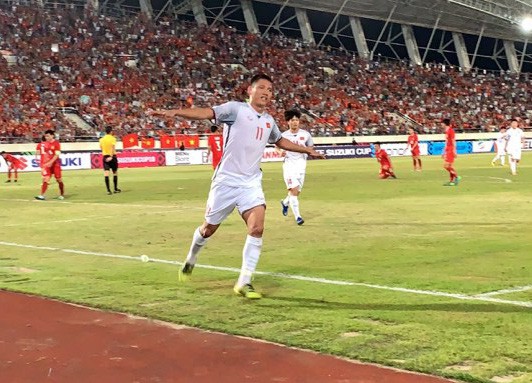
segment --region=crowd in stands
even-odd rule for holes
[[[455,68],[438,64],[415,66],[405,61],[368,61],[357,58],[350,53],[312,47],[280,35],[259,36],[239,33],[235,29],[221,25],[209,27],[179,21],[160,19],[153,23],[141,15],[118,20],[75,8],[47,10],[31,7],[18,6],[0,9],[0,49],[12,52],[17,62],[10,66],[0,55],[0,139],[15,141],[37,141],[44,130],[54,128],[65,142],[81,136],[96,137],[105,125],[113,125],[118,136],[137,131],[141,136],[208,131],[211,122],[191,122],[146,115],[149,109],[215,105],[232,99],[245,100],[247,81],[253,73],[264,72],[275,79],[275,99],[270,111],[280,122],[284,110],[293,107],[301,108],[309,122],[305,125],[317,136],[388,134],[406,134],[407,126],[401,115],[407,115],[419,123],[420,133],[437,133],[441,118],[451,117],[460,131],[495,131],[511,117],[526,117],[532,110],[532,80],[506,73],[486,73],[475,70],[466,74]],[[65,107],[73,107],[88,124],[84,127],[74,123],[60,111]]]

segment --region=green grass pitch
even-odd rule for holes
[[[52,182],[48,192],[49,201],[33,201],[41,183],[37,173],[21,174],[19,184],[0,184],[0,288],[43,295],[100,308],[131,313],[197,327],[244,335],[360,360],[451,377],[472,382],[488,382],[503,378],[514,383],[532,382],[532,289],[531,231],[532,227],[532,154],[525,154],[517,177],[510,176],[508,167],[490,167],[491,155],[460,156],[455,164],[463,180],[458,187],[442,187],[448,179],[440,157],[423,157],[424,171],[413,172],[410,158],[392,158],[398,180],[378,180],[378,165],[374,159],[310,161],[300,203],[305,225],[297,226],[290,211],[288,218],[281,215],[279,201],[286,195],[280,163],[263,164],[265,193],[268,203],[264,247],[258,270],[268,273],[256,276],[254,286],[266,295],[261,301],[249,302],[231,294],[238,273],[228,268],[239,268],[246,231],[241,218],[234,212],[209,242],[199,257],[199,263],[219,268],[196,268],[191,281],[184,286],[177,283],[177,265],[118,258],[97,257],[93,252],[138,257],[143,254],[160,260],[183,261],[194,229],[201,223],[212,171],[208,166],[131,169],[120,169],[121,195],[106,196],[102,170],[63,172],[67,195],[66,201],[53,201],[58,186]],[[317,279],[301,280],[287,278],[279,273]],[[523,287],[522,291],[500,291]]]

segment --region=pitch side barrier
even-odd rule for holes
[[[207,155],[207,149],[185,150],[164,150],[157,149],[148,151],[142,150],[119,151],[118,156],[119,168],[130,168],[210,164],[211,160]],[[365,158],[374,157],[374,148],[372,143],[362,143],[358,144],[320,145],[315,147],[317,151],[324,154],[330,159]],[[102,157],[100,152],[63,151],[60,159],[63,170],[90,169],[102,169]],[[461,155],[475,153],[487,153],[495,151],[495,140],[459,140],[457,144],[457,154]],[[405,142],[387,142],[380,145],[392,157],[412,155]],[[444,141],[423,141],[419,143],[421,155],[441,155],[445,145]],[[39,159],[33,154],[19,154],[15,152],[11,152],[23,162],[22,172],[40,171]],[[274,147],[267,147],[263,155],[262,162],[280,162],[284,159],[282,152]],[[526,139],[524,151],[532,151],[532,139]],[[4,160],[0,158],[0,172],[7,172],[7,166]],[[3,145],[0,150],[11,151]]]

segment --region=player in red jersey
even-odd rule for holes
[[[393,171],[393,168],[389,157],[387,153],[384,149],[381,149],[381,143],[377,141],[374,145],[375,152],[375,156],[380,165],[380,170],[379,177],[382,179],[386,179],[390,177],[397,178]]]
[[[7,183],[11,183],[11,178],[13,172],[14,175],[14,183],[18,182],[18,170],[24,168],[24,163],[19,159],[8,153],[4,151],[3,150],[0,154],[4,159],[5,160],[8,167],[8,173],[7,171],[8,178],[6,182]]]
[[[420,157],[420,152],[418,136],[414,128],[409,128],[409,134],[407,142],[407,147],[411,148],[410,149],[413,160],[413,164],[415,172],[416,171],[421,171],[422,169],[422,165]]]
[[[447,118],[442,120],[442,126],[445,132],[446,137],[446,141],[444,150],[442,156],[444,160],[444,169],[448,171],[450,175],[450,181],[443,186],[457,186],[461,178],[461,177],[457,175],[456,171],[453,166],[455,160],[457,156],[456,147],[455,131],[452,128],[450,119]]]
[[[212,134],[208,138],[208,147],[207,158],[212,152],[212,165],[215,170],[221,160],[223,153],[223,138],[222,134],[218,130],[218,126],[212,124],[211,129]]]
[[[64,200],[64,185],[62,180],[60,159],[59,158],[61,150],[59,141],[55,140],[55,134],[53,130],[47,130],[44,135],[45,141],[38,144],[37,148],[40,154],[40,162],[42,178],[43,182],[41,188],[41,194],[35,197],[37,200],[45,200],[45,195],[51,176],[53,175],[58,183],[60,194],[57,199]]]

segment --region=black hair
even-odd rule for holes
[[[288,121],[295,117],[297,117],[299,120],[301,117],[301,113],[299,110],[295,109],[290,109],[292,110],[286,110],[284,113],[285,122],[286,121]]]
[[[51,129],[47,130],[43,133],[46,134],[54,135],[56,133],[52,130]]]
[[[1,155],[5,154],[6,152],[5,151],[1,151],[0,154]]]
[[[108,135],[109,134],[113,131],[113,127],[111,126],[107,126],[105,127],[105,131]]]
[[[442,120],[442,123],[448,126],[450,126],[451,122],[452,121],[448,118],[446,118]]]
[[[218,129],[218,126],[216,125],[212,125],[210,129],[211,133],[215,133]]]
[[[257,82],[262,79],[269,81],[271,83],[273,83],[273,81],[270,76],[267,75],[263,73],[260,73],[255,75],[251,78],[250,82],[252,86]]]
[[[374,142],[374,145],[379,145],[380,147],[381,143],[382,142],[376,141],[378,142]]]
[[[517,118],[513,118],[509,120],[511,121],[509,122],[515,122],[513,121],[518,122],[518,119]]]

